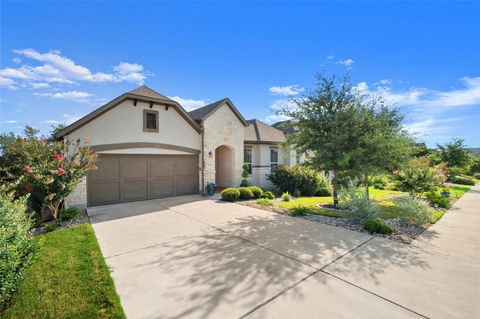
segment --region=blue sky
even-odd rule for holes
[[[21,132],[25,125],[34,126],[46,134],[53,123],[64,122],[70,123],[126,91],[143,84],[179,101],[188,110],[228,96],[246,118],[255,118],[272,123],[278,120],[271,111],[314,84],[313,74],[318,71],[340,75],[349,73],[359,89],[384,96],[389,102],[397,104],[407,115],[406,125],[418,138],[431,146],[448,141],[454,137],[464,138],[469,146],[480,147],[480,2],[336,2],[247,2],[170,3],[166,2],[13,2],[1,1],[0,118],[1,132]]]

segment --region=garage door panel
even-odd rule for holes
[[[144,156],[142,157],[127,156],[122,158],[121,159],[121,174],[122,178],[147,178],[147,157]]]
[[[183,177],[177,176],[176,191],[176,195],[181,195],[192,194],[196,192],[197,185],[195,176],[189,176]]]
[[[97,166],[97,169],[89,172],[88,174],[94,179],[117,179],[120,177],[120,173],[119,158],[113,157],[100,157],[98,161],[94,164]]]
[[[150,173],[149,171],[150,176],[154,178],[157,177],[173,177],[175,173],[175,158],[171,157],[161,157],[157,158],[153,157],[150,160]]]
[[[88,202],[97,205],[115,203],[120,201],[120,183],[117,181],[108,181],[104,182],[97,182],[89,184],[88,193]]]
[[[191,157],[179,157],[176,161],[176,174],[179,175],[193,175],[195,174],[197,170],[196,159]]]
[[[127,201],[138,200],[146,199],[147,197],[147,181],[145,180],[124,180],[123,183],[123,200]]]
[[[175,180],[173,176],[172,177],[159,179],[158,178],[150,180],[150,196],[154,198],[159,197],[175,196]]]

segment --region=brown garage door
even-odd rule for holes
[[[97,164],[98,169],[89,173],[87,177],[87,188],[88,206],[92,206],[149,199],[198,193],[198,179],[197,156],[191,155],[104,155],[99,156]]]

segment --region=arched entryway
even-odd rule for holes
[[[233,161],[234,157],[234,150],[230,147],[225,145],[221,145],[215,149],[215,182],[219,188],[224,188],[233,187],[233,173],[234,165]]]

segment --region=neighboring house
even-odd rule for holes
[[[172,196],[203,193],[207,183],[212,182],[223,188],[240,186],[244,162],[250,165],[251,175],[248,179],[251,184],[267,188],[272,186],[266,177],[276,165],[291,165],[303,160],[280,144],[284,141],[283,132],[258,120],[246,121],[230,100],[226,98],[187,113],[177,102],[144,86],[120,96],[58,132],[55,137],[68,141],[89,141],[91,148],[99,154],[98,169],[89,173],[73,194],[67,200],[67,205],[84,207]]]

